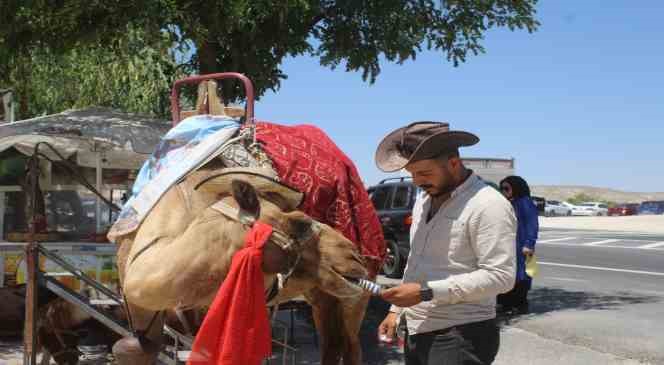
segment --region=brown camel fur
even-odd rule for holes
[[[196,308],[208,306],[226,274],[233,254],[243,246],[243,239],[246,227],[209,207],[221,197],[230,205],[234,205],[296,239],[311,232],[313,220],[300,211],[285,212],[279,205],[265,199],[258,193],[258,205],[250,203],[256,194],[252,187],[245,184],[240,191],[234,190],[231,199],[229,189],[218,191],[193,188],[208,174],[204,170],[193,174],[164,195],[136,232],[119,240],[118,263],[120,278],[134,325],[139,330],[147,330],[156,312],[176,308]],[[330,227],[319,223],[321,229],[317,241],[305,246],[300,260],[286,286],[274,302],[281,302],[304,294],[313,307],[316,323],[320,333],[323,364],[337,364],[342,356],[347,365],[361,364],[361,354],[358,333],[368,299],[360,288],[344,278],[367,278],[365,263],[352,242]],[[265,261],[274,261],[271,267],[284,267],[284,252],[270,244],[264,254]],[[162,319],[158,317],[146,337],[157,341]],[[276,270],[271,270],[264,265],[266,285],[274,280]]]
[[[140,345],[137,341],[119,341],[113,349],[121,365],[123,353],[143,354],[155,351],[161,342],[161,331],[164,322],[163,313],[168,310],[204,308],[209,305],[227,273],[233,255],[244,245],[243,238],[247,227],[212,208],[211,205],[220,200],[249,214],[294,238],[310,235],[314,221],[300,211],[290,211],[285,203],[273,194],[262,194],[247,184],[238,184],[242,189],[219,188],[195,189],[198,183],[210,175],[211,171],[203,169],[194,173],[167,192],[160,200],[136,231],[118,239],[118,267],[120,279],[134,328],[143,334]],[[365,263],[354,244],[329,226],[318,223],[321,229],[317,239],[305,246],[300,259],[287,283],[270,305],[302,296],[312,305],[315,323],[321,339],[321,358],[324,365],[337,365],[343,357],[344,365],[360,365],[362,356],[359,340],[359,331],[369,297],[357,286],[345,278],[367,278]],[[265,246],[263,267],[266,287],[288,263],[287,256],[274,242]],[[155,352],[146,360],[133,357],[125,363],[137,364],[150,363],[157,357]]]

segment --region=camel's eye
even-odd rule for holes
[[[301,218],[295,218],[290,220],[289,223],[290,227],[290,231],[293,237],[297,239],[306,239],[310,237],[312,233],[312,225],[313,221],[307,217]]]

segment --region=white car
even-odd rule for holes
[[[572,208],[568,207],[561,202],[552,200],[553,201],[546,201],[545,210],[545,216],[572,216]]]
[[[570,209],[571,210],[571,214],[572,216],[577,215],[576,212],[583,208],[568,202],[564,201],[560,204]]]
[[[597,202],[586,202],[578,205],[578,209],[572,211],[572,215],[589,216],[608,216],[608,207],[605,203]]]

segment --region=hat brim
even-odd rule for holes
[[[228,192],[232,191],[232,181],[237,180],[242,181],[247,183],[254,187],[258,194],[264,196],[268,193],[274,193],[280,196],[286,204],[286,209],[293,210],[300,206],[304,198],[304,194],[280,182],[258,169],[252,168],[227,168],[216,174],[212,174],[204,179],[196,185],[195,189],[200,189],[205,191],[224,192]]]
[[[376,151],[375,156],[376,165],[382,172],[394,172],[402,169],[411,162],[428,158],[432,158],[441,153],[447,150],[474,145],[479,142],[479,137],[471,133],[463,131],[447,131],[435,134],[424,140],[415,150],[412,155],[407,158],[401,155],[398,147],[401,142],[402,131],[408,127],[402,127],[388,134],[380,143]]]

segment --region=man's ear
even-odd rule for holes
[[[451,168],[457,170],[455,169],[459,169],[462,164],[462,161],[460,157],[458,156],[452,156],[448,158],[448,163]]]
[[[256,192],[252,185],[246,182],[239,180],[233,180],[231,184],[234,199],[236,200],[240,208],[242,214],[248,215],[253,217],[257,220],[260,215],[260,203]]]

